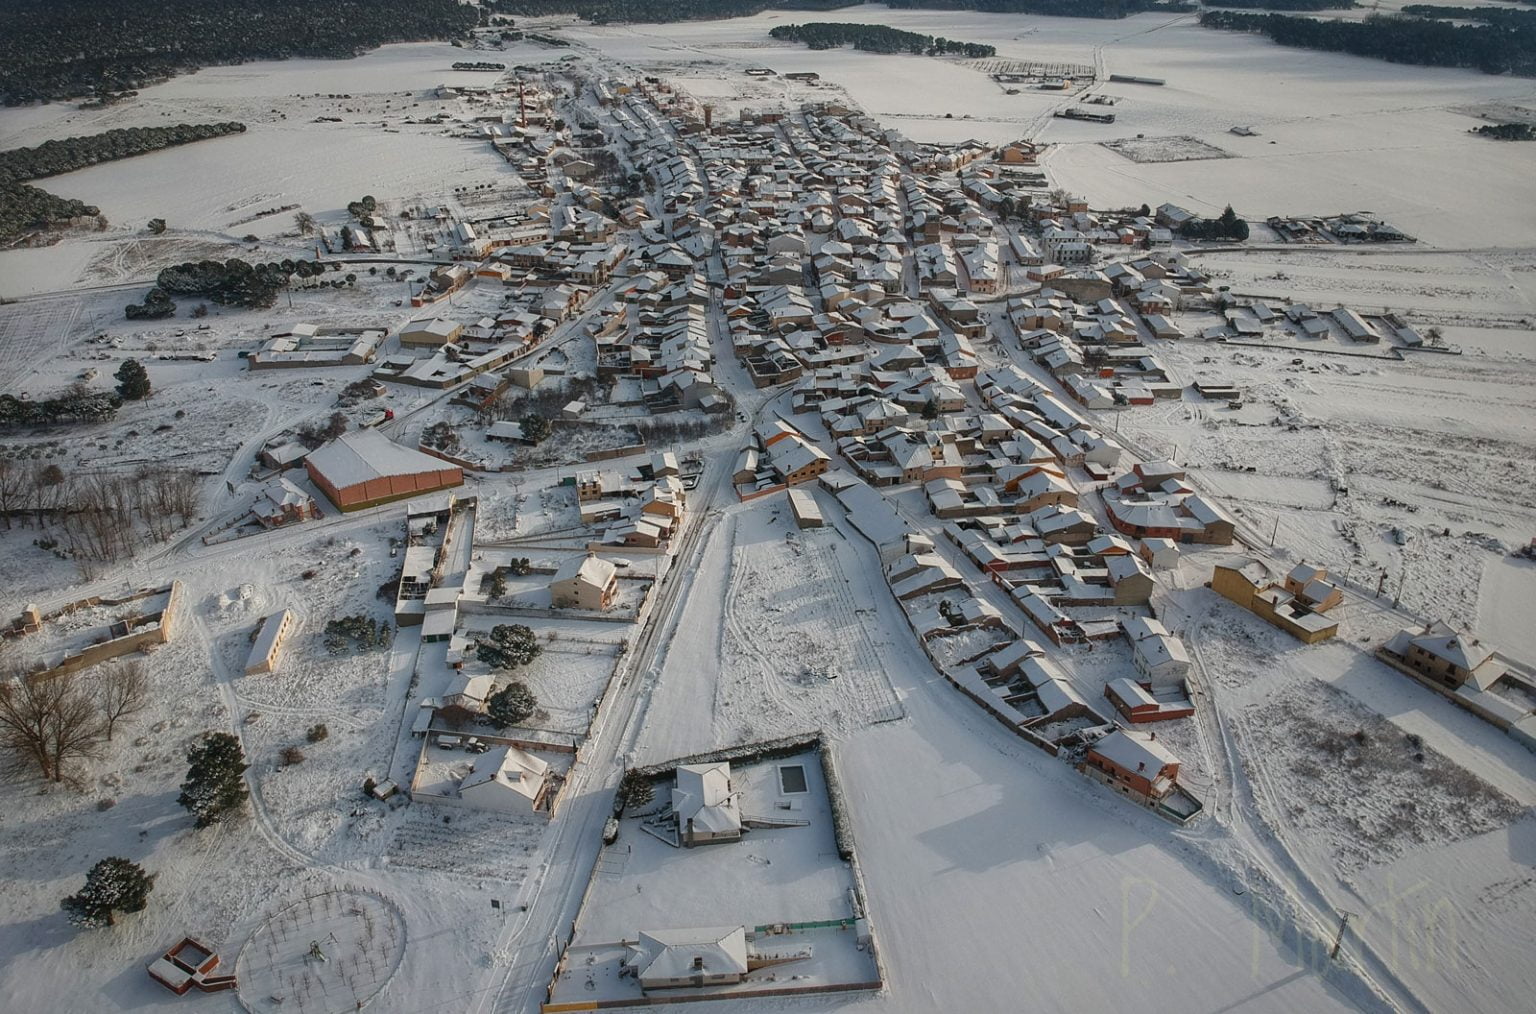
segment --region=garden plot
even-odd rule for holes
[[[1349,695],[1317,680],[1301,679],[1246,707],[1240,719],[1261,811],[1270,823],[1296,830],[1327,852],[1339,876],[1348,877],[1365,868],[1397,858],[1415,850],[1457,841],[1508,825],[1522,813],[1521,805],[1381,716],[1362,707]]]
[[[1102,146],[1136,163],[1160,163],[1232,158],[1236,156],[1229,152],[1189,135],[1125,138],[1112,141],[1101,142]]]
[[[396,905],[379,894],[352,891],[329,891],[293,902],[262,925],[241,950],[235,966],[242,1001],[248,1008],[255,1004],[272,1004],[304,1014],[321,1014],[362,1009],[389,983],[404,957],[407,942],[405,918]]]
[[[454,639],[464,638],[469,657],[462,669],[467,674],[490,671],[473,656],[472,639],[499,624],[522,624],[532,628],[543,649],[531,664],[497,676],[498,687],[517,680],[526,684],[538,699],[538,708],[526,724],[532,728],[580,736],[585,735],[595,713],[595,707],[616,668],[621,643],[631,628],[626,625],[594,621],[475,614],[466,618]]]
[[[394,829],[385,854],[386,865],[495,881],[510,896],[532,876],[536,863],[535,855],[551,822],[542,816],[524,819],[457,808],[449,810],[428,805],[408,806]]]

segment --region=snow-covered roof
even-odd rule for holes
[[[691,821],[696,830],[717,833],[740,830],[741,820],[737,799],[731,788],[731,770],[728,761],[711,764],[681,765],[676,770],[676,784],[672,793],[672,808],[677,817],[679,828],[687,828]]]
[[[630,962],[642,982],[649,980],[672,980],[702,974],[707,977],[742,975],[747,971],[747,948],[744,926],[715,928],[641,931]]]
[[[495,784],[532,800],[536,799],[543,786],[549,767],[549,763],[514,746],[510,745],[478,755],[473,768],[459,784],[460,794],[478,787]]]
[[[305,463],[337,488],[348,487],[383,477],[440,471],[454,467],[445,461],[395,443],[376,430],[368,429],[344,434],[331,443],[311,453]]]
[[[1493,649],[1474,640],[1470,641],[1459,633],[1418,637],[1413,640],[1413,645],[1467,672],[1475,671],[1493,656]]]
[[[606,587],[616,574],[616,566],[609,561],[589,554],[586,556],[567,560],[556,573],[552,583],[558,583],[575,579],[599,588]]]
[[[1158,774],[1166,765],[1179,763],[1178,758],[1160,743],[1146,735],[1136,734],[1126,730],[1118,730],[1096,742],[1092,748],[1093,752],[1123,770],[1142,773],[1151,778]]]

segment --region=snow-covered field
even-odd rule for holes
[[[401,323],[392,283],[362,275],[354,289],[302,290],[269,311],[128,324],[120,314],[165,263],[237,253],[252,232],[265,259],[302,254],[290,211],[242,223],[252,213],[288,203],[335,222],[350,199],[449,201],[448,187],[495,183],[508,201],[528,193],[487,145],[403,121],[461,107],[431,95],[436,84],[485,80],[448,69],[463,49],[393,46],[351,62],[253,63],[180,77],[105,112],[60,105],[0,111],[0,147],[139,124],[239,118],[249,132],[40,181],[43,188],[99,204],[113,226],[41,249],[0,252],[0,295],[35,297],[0,307],[0,391],[46,395],[79,378],[103,391],[123,358],[145,358],[157,393],[79,440],[48,432],[6,434],[5,453],[65,467],[171,465],[203,471],[207,509],[192,527],[87,580],[22,521],[0,534],[0,614],[178,578],[187,588],[183,630],[152,657],[153,706],[128,722],[75,790],[5,789],[0,815],[0,993],[14,1010],[237,1009],[233,998],[178,1001],[146,979],[141,965],[189,932],[248,969],[253,990],[297,989],[291,953],[262,941],[313,926],[374,954],[383,1011],[510,1010],[543,987],[532,977],[557,926],[531,924],[523,908],[554,892],[575,911],[602,818],[579,824],[608,770],[564,799],[553,823],[367,800],[360,784],[410,769],[417,745],[400,731],[420,633],[401,630],[388,648],[327,654],[324,622],[346,614],[389,615],[375,591],[396,569],[384,547],[401,530],[399,505],[209,547],[199,538],[250,505],[250,458],[266,437],[330,415],[338,391],[367,367],[250,374],[236,356],[279,328],[306,321]],[[1147,1010],[1524,1009],[1536,982],[1527,957],[1536,943],[1536,755],[1367,654],[1405,618],[1370,600],[1350,599],[1343,640],[1306,648],[1201,588],[1220,552],[1191,553],[1159,602],[1165,621],[1199,648],[1202,714],[1163,732],[1209,815],[1183,829],[1130,806],[1004,730],[933,671],[886,586],[873,549],[820,492],[831,528],[797,531],[781,497],[714,508],[654,668],[634,673],[644,720],[612,733],[641,765],[748,740],[820,730],[834,741],[889,987],[884,995],[785,1002],[790,1010]],[[663,73],[723,110],[843,96],[917,140],[1044,138],[1052,180],[1102,205],[1175,202],[1205,213],[1230,202],[1248,216],[1370,209],[1426,242],[1410,249],[1268,249],[1202,256],[1199,263],[1236,292],[1399,311],[1461,352],[1348,357],[1314,349],[1156,342],[1174,381],[1227,380],[1246,390],[1242,409],[1183,399],[1101,416],[1129,447],[1175,458],[1280,559],[1307,559],[1417,615],[1469,625],[1516,657],[1536,661],[1536,566],[1506,555],[1536,534],[1536,228],[1529,147],[1472,141],[1470,108],[1536,101],[1532,82],[1290,50],[1161,14],[1109,22],[864,7],[829,14],[996,45],[1002,58],[1087,63],[1109,72],[1166,77],[1167,86],[1097,85],[1119,99],[1110,127],[1050,119],[1062,97],[1006,91],[964,61],[806,50],[766,38],[792,11],[715,23],[564,28],[571,51],[520,45],[498,60],[540,62],[570,53],[612,69]],[[678,865],[636,891],[641,864],[599,884],[615,896],[604,931],[630,933],[648,919],[750,919],[782,880],[805,904],[759,919],[840,916],[845,873],[795,843],[721,911]],[[550,729],[578,735],[639,632],[631,625],[536,618],[546,652],[528,672]],[[565,466],[471,479],[484,540],[570,535],[577,513]],[[252,804],[244,821],[196,832],[175,802],[188,744],[212,729],[238,732],[251,762]],[[117,853],[159,875],[149,909],[109,931],[76,932],[57,911],[92,861]],[[256,622],[281,607],[300,621],[276,674],[240,676]],[[1116,643],[1052,654],[1088,701],[1130,663]],[[289,907],[334,890],[381,898],[375,936],[327,907],[300,921]],[[1100,142],[1142,135],[1153,158],[1217,147],[1235,158],[1133,162]],[[466,411],[433,406],[393,425],[400,438]],[[821,73],[821,87],[743,75],[757,65]],[[397,388],[381,404],[405,416],[432,394]],[[1327,958],[1341,912],[1352,913],[1341,961]],[[462,313],[493,307],[492,289],[463,294]],[[214,362],[168,362],[155,354],[211,350]],[[937,649],[964,657],[986,633]],[[155,240],[142,227],[157,215],[171,227]]]

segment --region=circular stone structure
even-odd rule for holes
[[[405,919],[396,905],[380,895],[364,891],[338,890],[307,896],[280,909],[252,934],[237,956],[238,998],[247,1011],[292,1014],[339,1014],[363,1009],[383,992],[402,961],[406,940]]]

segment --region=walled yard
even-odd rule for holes
[[[811,991],[879,981],[880,974],[871,952],[857,943],[851,897],[856,889],[847,863],[839,859],[831,809],[816,750],[785,757],[730,765],[742,815],[804,822],[803,826],[747,829],[739,841],[683,849],[662,841],[642,826],[663,819],[645,814],[665,807],[671,779],[656,782],[656,802],[619,821],[619,839],[600,852],[572,939],[551,993],[551,1002],[633,1000],[642,996],[637,982],[617,971],[628,952],[619,942],[636,940],[640,932],[738,926],[757,933],[756,949],[772,953],[798,953],[807,949],[810,957],[748,974],[739,985],[711,987],[702,994],[723,999],[763,990]],[[804,778],[789,779],[784,768],[798,769]],[[652,994],[659,1003],[681,991]],[[789,932],[775,932],[777,924],[788,924]]]

